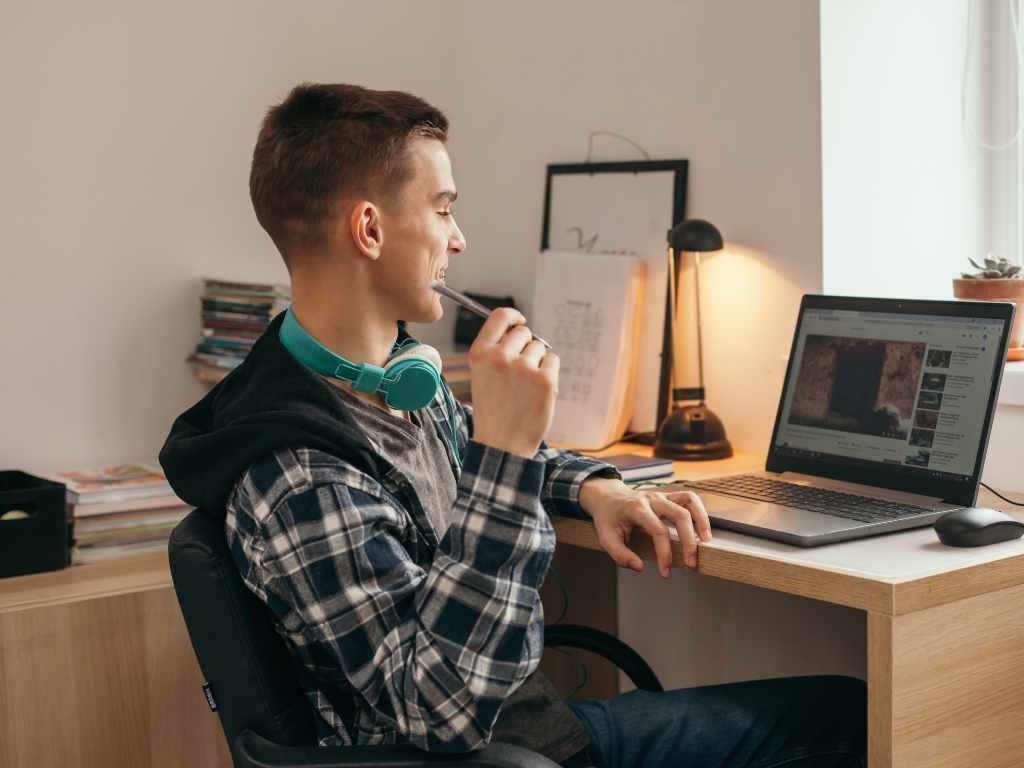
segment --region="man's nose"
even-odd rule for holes
[[[449,250],[458,253],[463,251],[466,247],[466,240],[460,228],[453,218],[452,224],[453,222],[454,231],[451,236],[449,242]]]

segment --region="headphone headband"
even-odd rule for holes
[[[419,410],[431,402],[440,388],[444,394],[450,417],[455,463],[461,466],[455,405],[450,393],[441,381],[441,356],[436,350],[410,339],[392,351],[395,356],[385,368],[370,364],[357,365],[336,354],[316,340],[298,321],[289,307],[286,311],[278,336],[284,347],[301,363],[318,373],[351,382],[355,390],[371,393],[381,392],[389,406],[403,410]]]
[[[279,339],[297,360],[318,373],[350,382],[356,390],[369,393],[381,392],[389,406],[402,410],[417,410],[426,406],[434,397],[441,386],[440,369],[440,355],[433,349],[424,345],[406,344],[399,348],[401,353],[384,368],[368,363],[356,365],[323,345],[301,326],[290,307],[286,312],[279,333]]]

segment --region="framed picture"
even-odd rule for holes
[[[668,280],[666,253],[668,230],[685,220],[688,173],[688,160],[646,160],[633,162],[554,164],[547,166],[541,244],[542,257],[545,250],[639,255],[645,260],[647,280],[634,413],[628,430],[633,433],[653,433],[668,411],[670,378]]]

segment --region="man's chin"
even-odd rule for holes
[[[404,315],[406,321],[414,323],[427,324],[435,322],[442,318],[444,311],[438,300],[427,306],[422,306],[412,309]]]

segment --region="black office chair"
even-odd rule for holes
[[[171,573],[178,599],[197,658],[215,704],[236,768],[416,768],[442,762],[455,762],[462,768],[557,768],[553,762],[534,752],[514,745],[493,743],[484,749],[460,755],[431,754],[409,746],[365,747],[318,747],[316,741],[313,710],[301,691],[295,667],[282,639],[275,633],[268,608],[246,588],[229,555],[222,523],[196,509],[173,530],[169,544]],[[590,628],[566,625],[546,627],[546,645],[575,647],[592,651],[617,664],[639,689],[658,691],[663,690],[652,670],[636,652],[611,635]]]

